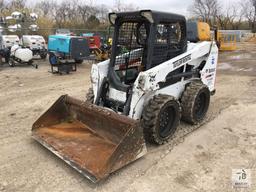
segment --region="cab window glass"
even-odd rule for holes
[[[156,42],[158,44],[176,44],[180,43],[181,37],[181,28],[179,23],[170,23],[166,24],[159,24],[157,25]]]

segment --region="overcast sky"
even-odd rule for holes
[[[187,16],[189,15],[188,6],[192,4],[193,0],[121,0],[126,3],[131,3],[137,6],[141,9],[152,9],[162,11],[172,12],[182,14]],[[220,3],[223,4],[223,7],[229,7],[229,5],[238,4],[238,2],[241,0],[219,0]],[[113,5],[115,1],[116,0],[93,0],[95,3],[100,4]]]

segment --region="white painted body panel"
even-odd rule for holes
[[[159,87],[159,83],[164,83],[166,80],[166,76],[171,72],[183,66],[190,65],[195,69],[199,67],[202,62],[206,62],[204,66],[200,72],[201,76],[201,81],[206,85],[207,85],[210,91],[214,91],[215,89],[216,69],[218,57],[218,50],[217,46],[215,42],[203,41],[205,42],[192,43],[188,43],[187,51],[180,55],[163,63],[148,70],[143,72],[140,72],[133,86],[132,100],[131,101],[130,108],[129,117],[139,121],[144,107],[147,103],[154,95],[161,94],[165,94],[173,96],[179,100],[185,88],[185,85],[196,79],[190,79],[184,80],[184,78],[179,82],[167,86],[162,88]],[[109,60],[93,65],[91,73],[92,85],[95,97],[96,98],[98,94],[98,91],[104,78],[106,78],[108,73]],[[126,93],[120,93],[120,91],[115,91],[111,87],[109,96],[113,99],[119,101],[126,101]]]

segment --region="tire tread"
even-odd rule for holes
[[[179,103],[175,98],[175,97],[167,95],[159,94],[160,95],[155,95],[148,103],[148,104],[144,109],[142,116],[142,125],[144,132],[144,136],[145,138],[148,142],[160,145],[165,143],[171,136],[171,134],[166,140],[160,139],[157,133],[156,126],[158,115],[159,114],[162,107],[169,101],[175,101],[179,104]],[[180,120],[181,113],[181,109],[180,104],[179,107],[178,117]]]
[[[186,88],[182,96],[181,100],[182,116],[182,120],[183,120],[189,123],[194,125],[200,123],[194,118],[193,111],[193,107],[195,102],[195,98],[197,97],[199,90],[204,89],[202,88],[207,88],[208,90],[208,87],[200,81],[193,81],[195,82],[191,82]]]

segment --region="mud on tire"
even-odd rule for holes
[[[87,93],[86,96],[86,102],[93,104],[94,100],[94,96],[93,89],[91,88],[89,88]]]
[[[154,96],[151,100],[150,99],[142,114],[142,117],[141,122],[144,132],[144,136],[146,140],[147,141],[151,143],[158,144],[158,145],[163,144],[168,141],[168,140],[175,132],[180,122],[181,112],[181,108],[179,103],[174,97],[167,95],[160,95],[162,94]]]
[[[183,94],[181,99],[182,115],[182,120],[183,120],[191,124],[197,124],[201,122],[204,118],[208,110],[210,101],[210,92],[207,86],[203,84],[203,83],[199,81],[194,81],[196,82],[191,82],[186,88]]]

